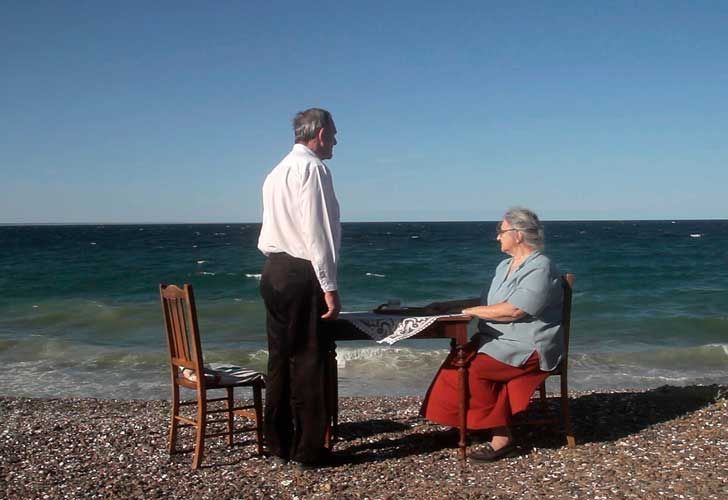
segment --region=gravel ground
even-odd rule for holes
[[[509,498],[728,498],[728,387],[711,386],[665,387],[649,391],[597,392],[574,394],[571,404],[577,438],[577,449],[563,447],[563,437],[554,431],[530,427],[517,427],[515,435],[520,447],[518,456],[484,466],[458,461],[455,433],[418,417],[420,398],[341,398],[341,439],[334,448],[351,458],[346,465],[306,472],[256,456],[252,434],[238,437],[240,444],[226,448],[220,438],[211,439],[202,470],[190,470],[191,454],[180,454],[170,458],[165,449],[169,402],[78,399],[38,399],[0,398],[0,496],[10,498],[188,498]],[[190,434],[182,434],[181,444],[191,445]]]

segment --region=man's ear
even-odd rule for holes
[[[323,127],[319,129],[316,135],[317,141],[318,139],[319,144],[323,145],[324,144],[324,140],[325,130]]]

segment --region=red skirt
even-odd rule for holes
[[[512,416],[526,409],[533,394],[542,382],[548,377],[549,372],[540,371],[538,354],[534,352],[523,366],[515,367],[503,363],[486,354],[476,353],[474,344],[468,344],[465,358],[471,358],[467,376],[468,391],[466,428],[471,429],[485,429],[506,426],[510,424]],[[454,362],[455,358],[452,352],[443,363],[429,388],[421,410],[421,415],[434,422],[455,427],[460,425],[459,409],[458,372]]]

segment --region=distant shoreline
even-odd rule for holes
[[[204,222],[6,222],[0,223],[0,227],[19,227],[56,226],[66,227],[85,226],[133,226],[188,225],[260,225],[261,221],[255,222],[213,222],[208,221]],[[603,222],[624,223],[647,222],[707,222],[728,221],[726,218],[656,218],[652,219],[542,219],[546,223],[580,223]],[[387,221],[345,221],[341,224],[454,224],[461,223],[465,224],[480,223],[496,223],[498,220],[437,220],[433,221],[417,220]]]

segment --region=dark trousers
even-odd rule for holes
[[[326,310],[322,291],[310,262],[281,253],[270,255],[263,268],[260,287],[267,311],[267,330],[269,354],[264,421],[264,431],[270,454],[305,463],[317,462],[321,457],[328,422],[326,406],[326,371],[329,342],[319,332],[320,315]]]

